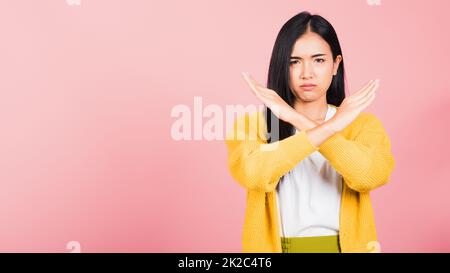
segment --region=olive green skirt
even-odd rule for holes
[[[282,251],[284,253],[340,253],[339,236],[337,235],[332,235],[330,236],[326,236],[304,237],[281,237]]]

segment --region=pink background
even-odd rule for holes
[[[449,1],[381,0],[381,6],[369,6],[365,0],[253,1],[214,1],[82,0],[80,6],[70,6],[63,0],[0,1],[0,129],[0,252],[69,252],[66,246],[69,241],[78,241],[83,252],[240,252],[246,193],[231,177],[226,166],[227,151],[223,141],[174,141],[169,132],[175,119],[169,115],[176,104],[186,104],[192,109],[195,96],[201,96],[204,105],[259,104],[240,76],[240,71],[249,71],[258,81],[265,83],[270,55],[276,36],[283,23],[298,12],[305,10],[321,14],[334,25],[342,45],[350,93],[355,91],[369,79],[380,78],[381,84],[376,100],[368,110],[381,119],[391,137],[396,164],[390,183],[372,193],[381,250],[385,252],[450,252],[450,205],[449,130],[446,120],[450,112],[449,39]]]

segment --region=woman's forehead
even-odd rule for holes
[[[324,54],[328,55],[331,54],[331,50],[328,44],[322,37],[315,33],[311,32],[306,33],[296,40],[295,44],[294,44],[291,56],[303,58],[309,58],[315,55],[320,54]]]

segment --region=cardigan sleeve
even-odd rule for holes
[[[228,167],[233,178],[242,186],[248,190],[254,190],[268,192],[274,191],[281,177],[295,167],[303,159],[313,152],[319,150],[311,142],[304,131],[279,141],[268,144],[265,138],[260,136],[260,132],[255,124],[265,124],[263,116],[256,113],[251,113],[237,118],[234,123],[231,131],[227,133],[226,142],[228,150]]]
[[[392,171],[396,165],[391,151],[391,145],[390,140],[382,124],[378,118],[372,114],[365,112],[366,118],[361,120],[362,122],[361,129],[353,140],[346,139],[342,133],[337,133],[331,137],[319,147],[319,152],[327,159],[337,172],[342,175],[347,185],[352,189],[359,192],[368,192],[387,183]]]

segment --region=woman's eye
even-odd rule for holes
[[[326,60],[322,58],[319,58],[315,60],[319,63],[322,63]]]
[[[300,62],[297,60],[293,60],[289,62],[291,63],[289,64],[295,64]]]

